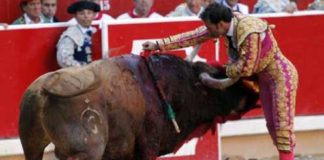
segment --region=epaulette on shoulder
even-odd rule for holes
[[[258,18],[250,16],[247,16],[239,20],[237,26],[236,31],[238,40],[238,44],[236,45],[240,46],[242,44],[246,37],[252,33],[261,33],[268,29],[268,25],[267,22]]]

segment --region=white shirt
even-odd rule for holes
[[[49,17],[51,18],[46,17],[43,13],[41,16],[45,24],[46,23],[54,23],[54,17]]]
[[[24,13],[24,15],[23,15],[25,20],[25,24],[37,24],[44,23],[44,21],[40,15],[39,19],[40,17],[40,22],[37,23],[32,20],[28,17],[26,13]]]
[[[203,12],[204,8],[202,6],[200,9],[198,13],[197,14],[192,12],[189,8],[188,8],[186,3],[183,3],[179,5],[175,8],[176,9],[168,14],[167,13],[167,17],[173,17],[188,16],[198,16]]]
[[[92,28],[91,26],[87,28],[82,26],[78,24],[77,26],[78,26],[84,35],[85,33],[86,35],[87,31],[91,30],[93,32],[95,30],[93,26]]]
[[[296,4],[293,2],[288,1],[290,0],[258,0],[256,4],[254,6],[254,13],[274,13],[283,12],[285,8],[289,5],[292,5],[296,7]]]
[[[125,13],[117,17],[117,20],[128,19],[134,19],[128,14],[130,13]],[[145,18],[163,18],[163,16],[155,12],[151,13],[148,17],[142,17]],[[136,10],[133,10],[133,14],[136,15],[138,14],[134,11]]]
[[[232,43],[235,49],[236,47],[237,49],[236,43],[234,37],[234,20],[233,17],[230,23],[230,27],[226,35],[231,37]]]
[[[239,3],[238,3],[234,6],[233,7],[229,6],[229,5],[226,0],[223,0],[219,3],[227,7],[232,9],[233,11],[237,11],[243,14],[249,14],[249,7],[246,5]]]
[[[114,18],[107,14],[102,14],[102,18],[101,16],[100,20],[104,20],[109,21],[116,20]],[[75,18],[73,18],[69,20],[68,23],[71,24],[77,24],[77,22]],[[96,17],[99,15],[97,12]]]
[[[114,18],[107,14],[102,14],[102,16],[100,20],[108,20],[106,21],[116,20]]]

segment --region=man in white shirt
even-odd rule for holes
[[[154,3],[154,0],[133,0],[134,5],[134,9],[117,17],[117,20],[124,19],[141,18],[162,18],[163,16],[157,13],[152,10],[152,7]]]
[[[91,39],[92,35],[97,30],[93,27],[91,27],[91,24],[94,19],[96,12],[100,12],[100,6],[94,2],[86,1],[77,1],[68,7],[68,13],[73,14],[77,22],[77,25],[73,25],[69,27],[66,31],[64,31],[59,40],[57,44],[57,61],[60,67],[64,67],[81,66],[86,65],[92,62],[92,49],[91,51],[92,43]]]
[[[172,17],[189,16],[199,16],[202,11],[204,10],[203,3],[204,5],[204,0],[185,0],[185,3],[183,3],[177,6],[174,11],[173,11],[168,14],[167,13],[167,17]]]
[[[220,4],[229,8],[233,10],[231,11],[241,12],[239,13],[245,14],[249,14],[249,7],[247,5],[240,3],[238,3],[238,0],[217,0]]]

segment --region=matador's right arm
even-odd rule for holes
[[[212,38],[207,30],[208,29],[204,26],[200,26],[194,30],[182,33],[164,38],[157,41],[157,44],[160,50],[170,50],[187,47],[202,43],[203,42],[207,40]]]

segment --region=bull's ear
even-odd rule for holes
[[[50,94],[64,97],[68,97],[78,95],[85,92],[86,91],[93,89],[97,87],[99,82],[99,79],[93,71],[94,70],[86,69],[77,69],[73,69],[61,70],[54,72],[51,74],[49,74],[44,83],[43,88],[45,92]]]

